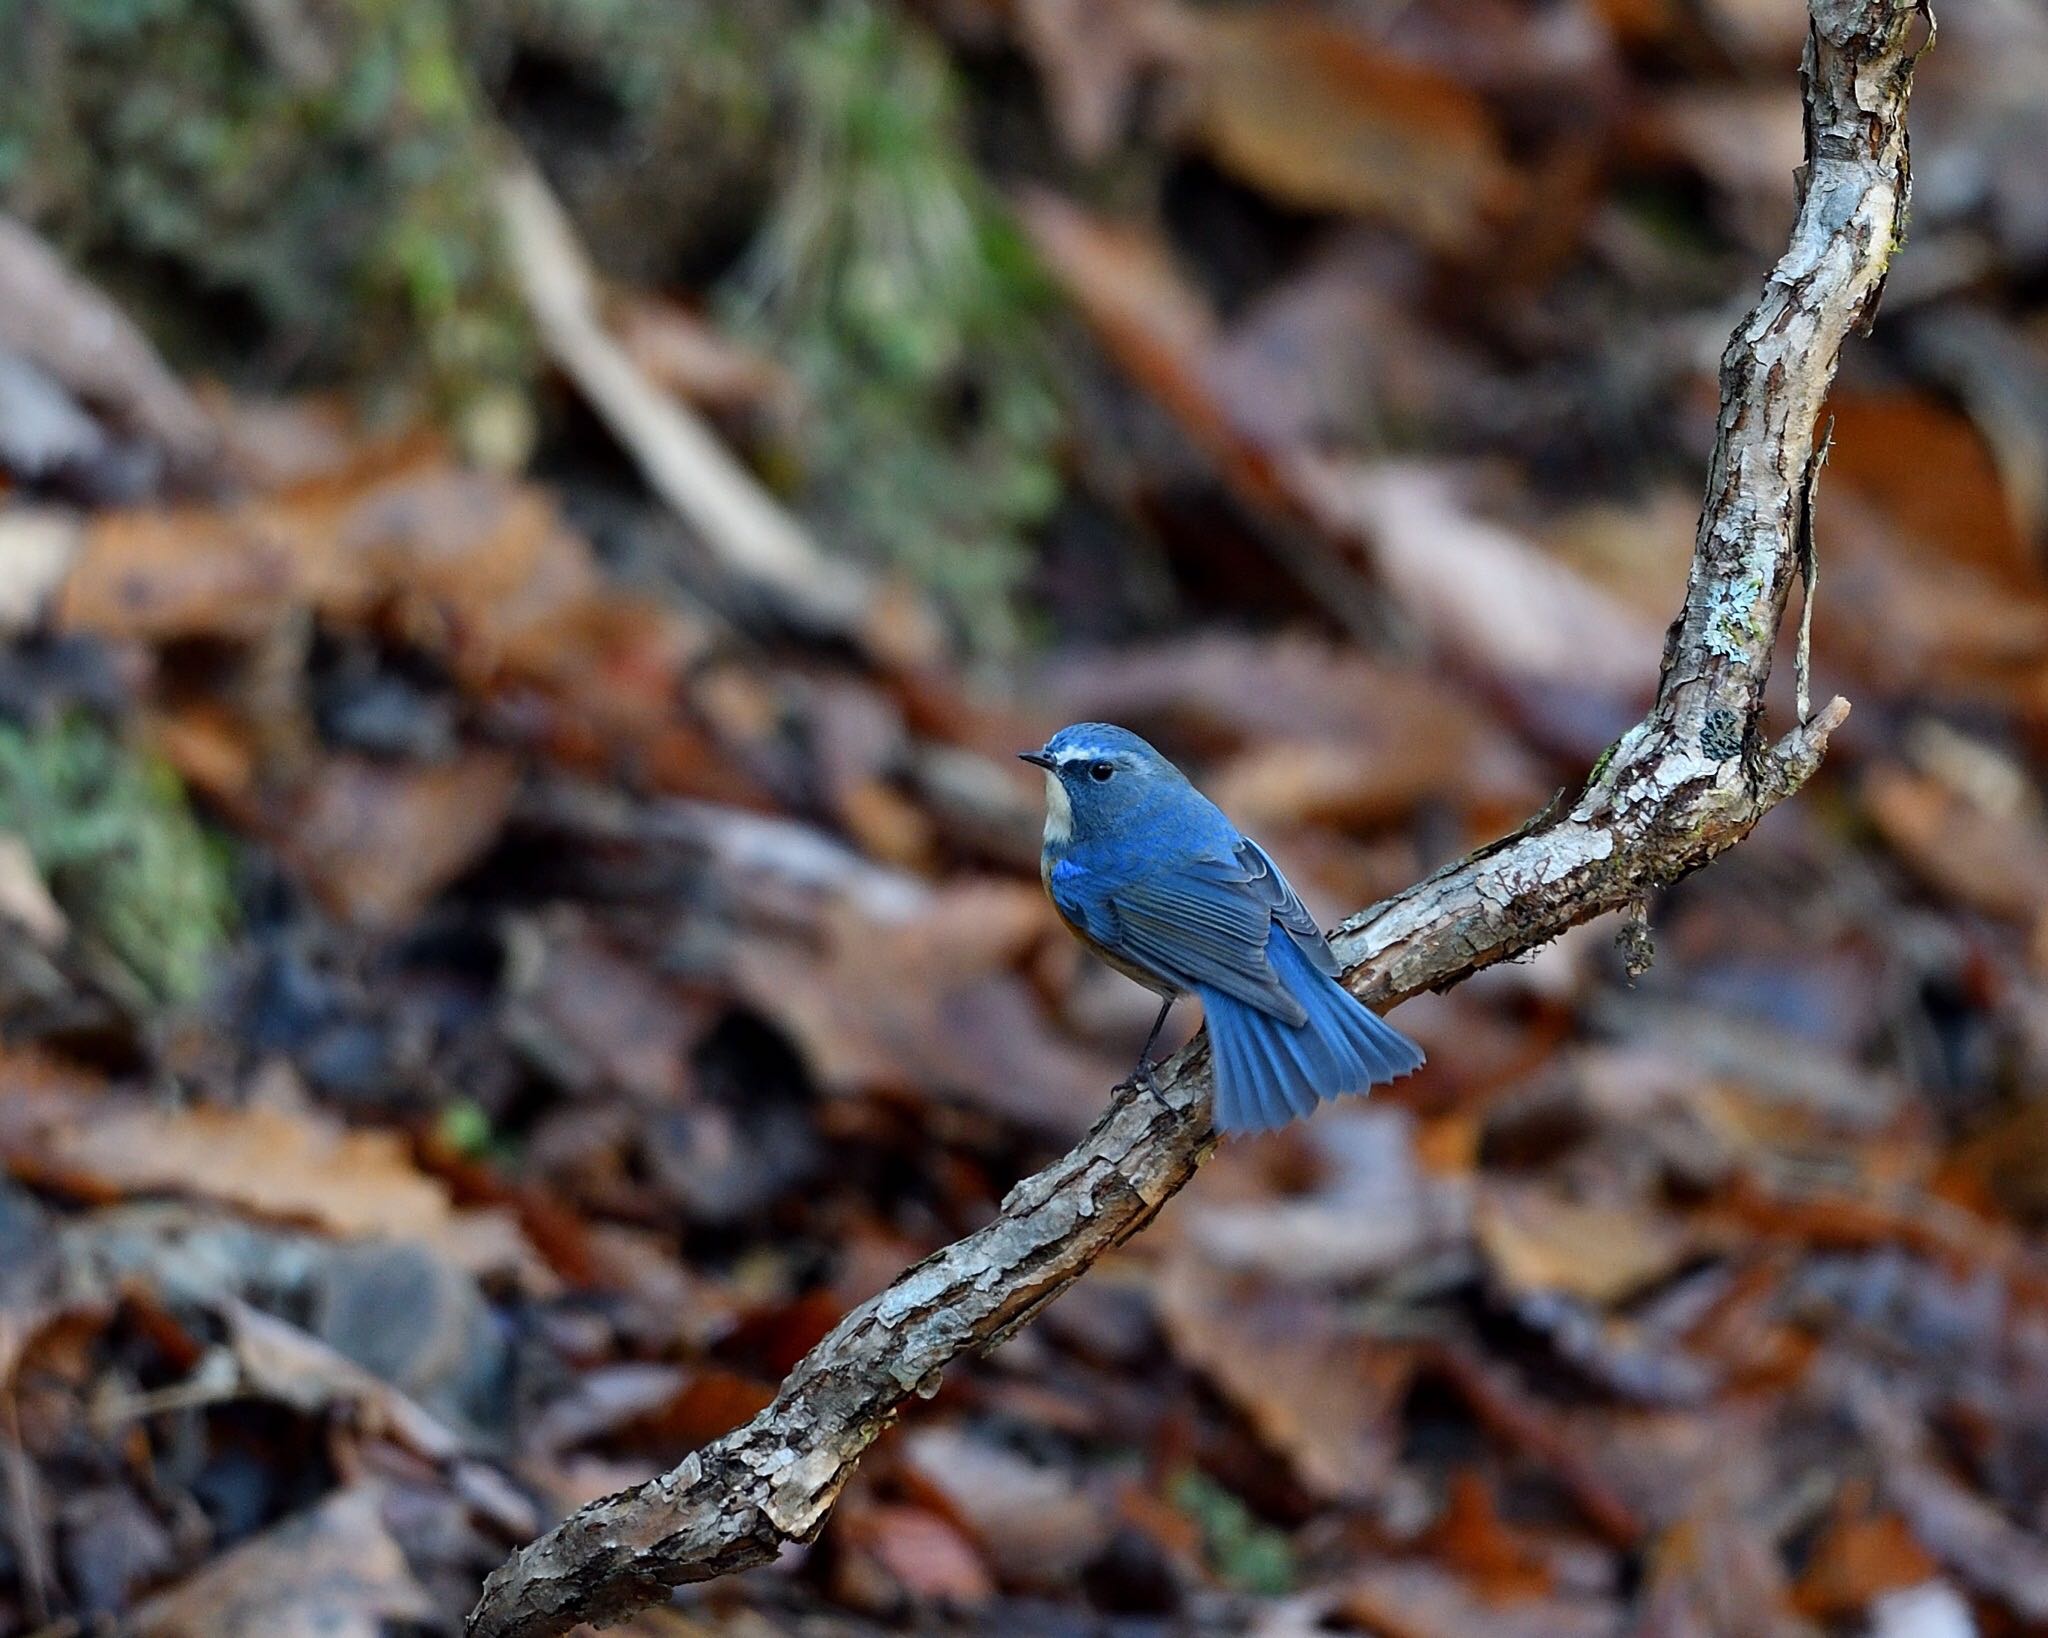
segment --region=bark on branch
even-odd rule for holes
[[[1718,436],[1684,604],[1669,632],[1655,707],[1595,768],[1575,800],[1341,926],[1333,938],[1354,992],[1376,1004],[1452,983],[1703,866],[1812,775],[1849,706],[1838,698],[1772,744],[1763,731],[1763,696],[1793,575],[1819,412],[1847,335],[1870,322],[1905,221],[1909,173],[1905,116],[1920,6],[1914,0],[1813,0],[1804,66],[1807,158],[1791,245],[1723,355]],[[1163,1097],[1125,1092],[1070,1154],[1014,1187],[993,1222],[923,1261],[845,1318],[792,1372],[767,1410],[654,1481],[583,1508],[492,1574],[468,1623],[469,1638],[539,1638],[663,1599],[671,1588],[761,1563],[817,1533],[858,1460],[913,1394],[929,1394],[950,1362],[1002,1342],[1108,1250],[1138,1232],[1192,1175],[1212,1148],[1208,1054],[1199,1036],[1160,1076]]]

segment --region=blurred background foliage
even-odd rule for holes
[[[176,360],[221,371],[244,388],[346,383],[397,416],[424,400],[478,446],[520,455],[538,357],[489,212],[501,103],[530,132],[613,276],[711,278],[722,317],[789,367],[805,398],[779,458],[787,483],[848,547],[908,574],[944,605],[979,649],[1015,650],[1032,533],[1061,492],[1050,282],[967,152],[952,64],[926,29],[892,8],[848,0],[812,11],[768,0],[636,7],[605,0],[344,0],[310,11],[288,0],[66,0],[13,8],[0,25],[0,59],[22,65],[24,90],[0,108],[0,199],[143,311]]]
[[[902,569],[958,615],[970,643],[985,651],[1014,650],[1020,632],[1016,594],[1029,566],[1029,532],[1049,515],[1061,495],[1049,279],[965,151],[955,74],[935,40],[898,14],[862,0],[832,4],[789,43],[791,130],[774,204],[725,292],[728,320],[789,364],[807,395],[804,477],[834,537]]]
[[[493,249],[487,202],[492,143],[473,74],[456,38],[457,7],[403,0],[355,0],[321,12],[317,29],[291,5],[234,7],[203,0],[68,0],[8,8],[4,59],[22,71],[0,117],[0,198],[139,304],[175,354],[251,380],[348,379],[382,383],[395,364],[391,337],[405,338],[395,367],[454,397],[524,384],[533,365],[530,346]]]

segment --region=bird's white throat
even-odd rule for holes
[[[1061,777],[1049,770],[1045,774],[1046,792],[1046,819],[1044,831],[1044,843],[1049,846],[1062,846],[1069,841],[1072,831],[1072,807]]]

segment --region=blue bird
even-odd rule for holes
[[[1047,810],[1041,866],[1047,892],[1071,931],[1112,966],[1164,998],[1133,1079],[1150,1081],[1151,1053],[1175,999],[1190,992],[1202,1001],[1214,1068],[1216,1127],[1224,1133],[1270,1130],[1311,1112],[1319,1100],[1363,1091],[1410,1073],[1425,1062],[1421,1048],[1367,1009],[1335,980],[1341,969],[1321,930],[1271,859],[1148,742],[1114,724],[1080,723],[1063,728],[1040,750],[1019,754],[1045,771]]]

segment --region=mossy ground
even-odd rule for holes
[[[235,919],[226,853],[195,820],[178,780],[168,767],[123,745],[85,717],[75,717],[33,730],[0,723],[0,832],[19,836],[81,937],[111,955],[157,1001],[183,1001],[199,995],[208,980],[210,962]]]
[[[533,364],[530,342],[497,256],[488,218],[492,128],[460,50],[451,7],[436,0],[342,0],[315,13],[204,0],[30,0],[0,13],[0,67],[15,92],[0,102],[0,203],[27,218],[128,302],[175,359],[243,373],[265,384],[340,379],[379,389],[426,386],[444,412],[524,382]]]
[[[337,384],[394,415],[426,406],[458,429],[531,424],[524,413],[539,361],[491,220],[491,178],[509,125],[550,173],[611,276],[714,300],[729,321],[785,361],[805,390],[807,412],[767,456],[830,545],[903,573],[936,598],[977,653],[1014,649],[1023,634],[1017,592],[1063,484],[1055,449],[1062,418],[1049,361],[1050,288],[967,148],[953,67],[918,23],[882,0],[834,0],[819,10],[773,0],[640,6],[617,0],[264,0],[24,0],[0,11],[0,71],[20,92],[0,101],[0,206],[24,216],[135,311],[173,360],[265,388]]]

